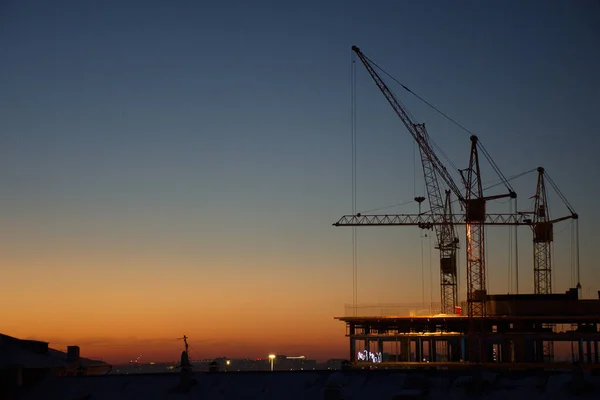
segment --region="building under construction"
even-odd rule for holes
[[[450,168],[443,164],[424,125],[416,122],[379,74],[378,70],[391,77],[353,45],[352,50],[418,146],[423,170],[427,197],[414,197],[419,206],[419,214],[363,215],[356,212],[355,134],[353,109],[353,214],[341,217],[333,226],[412,226],[435,231],[436,244],[440,257],[441,304],[438,312],[427,315],[409,316],[403,314],[363,316],[354,315],[335,318],[346,323],[346,334],[350,342],[349,357],[353,363],[448,363],[452,365],[467,365],[471,363],[494,363],[501,365],[556,364],[559,360],[557,349],[561,349],[562,361],[577,362],[583,364],[599,364],[600,290],[597,299],[582,300],[580,296],[578,243],[575,255],[575,277],[578,286],[562,294],[552,294],[552,249],[554,224],[571,218],[577,227],[578,215],[542,167],[537,168],[538,178],[533,210],[518,211],[515,203],[515,213],[491,214],[486,211],[486,201],[504,198],[516,200],[517,194],[475,135],[471,135],[471,146],[468,167],[458,171],[460,185],[455,182]],[[488,225],[532,228],[534,288],[533,294],[492,295],[486,292],[485,229]],[[455,226],[465,226],[467,275],[466,302],[464,308],[458,304],[457,253],[459,241]],[[484,195],[480,167],[480,153],[485,157],[506,189],[506,194]],[[548,181],[568,210],[570,215],[552,219],[548,210],[546,187]],[[451,196],[455,196],[461,206],[462,214],[453,214]],[[405,86],[401,84],[402,88],[440,112]],[[426,199],[431,208],[421,213],[421,205]],[[356,264],[354,278],[354,307],[356,307]],[[353,60],[353,81],[355,76]],[[448,119],[466,129],[443,114]]]
[[[553,359],[554,352],[549,351],[549,347],[562,346],[570,357],[569,362],[578,362],[588,364],[600,364],[600,354],[598,349],[600,318],[600,300],[579,300],[577,288],[562,294],[488,295],[485,302],[486,317],[472,317],[457,315],[409,316],[349,316],[336,318],[346,323],[346,334],[350,341],[349,357],[352,362],[417,363],[456,363],[463,362],[535,364],[561,362]]]

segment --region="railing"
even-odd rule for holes
[[[428,316],[438,314],[440,313],[441,307],[440,302],[434,302],[432,303],[381,303],[359,304],[355,306],[350,304],[346,304],[344,316],[349,317],[353,316],[362,317],[377,317],[379,316],[384,317],[397,316],[401,317],[414,316]]]

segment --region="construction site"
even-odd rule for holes
[[[344,216],[334,223],[335,227],[352,227],[354,246],[356,228],[367,226],[407,226],[433,232],[439,256],[440,305],[427,311],[414,312],[398,307],[372,306],[367,313],[356,301],[356,265],[354,265],[354,298],[345,315],[336,319],[346,324],[346,335],[349,339],[349,359],[354,367],[378,366],[416,368],[439,366],[446,368],[460,368],[476,364],[499,368],[550,368],[576,364],[585,369],[597,368],[600,364],[598,345],[600,338],[600,291],[591,299],[583,299],[579,271],[578,215],[543,167],[536,167],[537,183],[532,209],[519,210],[516,203],[517,193],[476,135],[471,133],[467,167],[453,176],[451,167],[442,162],[441,151],[430,138],[424,123],[418,123],[381,76],[386,76],[449,120],[454,121],[396,80],[370,59],[358,47],[352,46],[354,63],[363,65],[377,87],[415,142],[420,156],[426,196],[415,196],[420,211],[415,214],[363,214],[356,212],[354,182],[352,214]],[[503,226],[515,231],[524,227],[532,238],[533,256],[532,265],[524,266],[533,270],[533,287],[507,294],[488,293],[486,281],[486,230],[487,226]],[[572,287],[565,292],[553,293],[553,260],[554,226],[568,219],[572,224]],[[496,174],[506,192],[492,195],[485,194],[480,162],[485,160]],[[551,219],[548,202],[548,187],[552,189],[568,211],[561,217]],[[498,199],[514,200],[514,211],[509,213],[489,213],[485,203]],[[457,256],[461,248],[466,254],[466,293],[459,293]],[[559,352],[567,355],[568,362],[555,356]],[[454,211],[452,206],[457,201],[461,211]],[[464,227],[464,236],[457,232]],[[353,146],[353,169],[355,151]]]

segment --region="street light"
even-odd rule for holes
[[[274,361],[276,357],[276,355],[272,354],[271,353],[268,357],[270,360],[270,366],[272,372],[274,368]]]

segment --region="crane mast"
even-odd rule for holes
[[[367,70],[373,80],[394,110],[418,145],[430,207],[430,213],[439,223],[435,224],[437,247],[440,251],[441,288],[442,292],[441,303],[441,313],[454,313],[457,304],[456,281],[456,252],[458,241],[452,223],[452,218],[447,219],[446,208],[438,180],[438,174],[460,199],[462,196],[460,191],[443,165],[433,151],[425,125],[413,122],[409,114],[373,67],[371,62],[357,47],[353,45],[352,49],[357,55]]]
[[[553,238],[553,225],[550,220],[544,176],[544,168],[538,167],[538,175],[533,215],[532,217],[533,221],[534,289],[534,294],[552,294],[551,253],[551,249]],[[554,343],[551,341],[544,341],[540,344],[543,357],[548,360],[552,360],[554,356]],[[553,325],[545,325],[544,328],[553,330]]]
[[[461,176],[466,190],[466,194],[463,202],[465,209],[467,253],[467,290],[468,312],[469,317],[485,317],[486,280],[485,269],[485,234],[484,225],[488,224],[487,220],[486,201],[508,197],[516,199],[516,193],[512,189],[485,149],[483,149],[483,153],[490,162],[509,190],[508,193],[484,197],[482,184],[478,150],[479,144],[477,136],[471,135],[471,148],[468,169],[461,171]]]
[[[551,262],[551,247],[553,239],[553,225],[550,219],[547,201],[547,195],[544,177],[544,168],[538,167],[538,176],[533,217],[533,236],[534,258],[534,294],[552,294]]]
[[[552,283],[552,255],[553,227],[555,223],[571,218],[576,219],[579,217],[549,177],[547,178],[561,198],[571,213],[570,215],[553,220],[551,220],[548,206],[545,173],[544,167],[537,167],[538,175],[534,206],[532,215],[534,278],[534,294],[551,294],[553,290]],[[554,356],[554,346],[552,341],[544,341],[541,345],[541,350],[545,359],[552,360]],[[543,327],[552,330],[554,325],[550,324]]]
[[[485,291],[486,287],[485,276],[485,268],[484,223],[486,211],[480,172],[479,158],[477,150],[477,136],[471,136],[471,149],[469,165],[465,181],[466,193],[466,197],[465,201],[467,246],[467,291],[468,313],[469,317],[476,316],[485,316]]]
[[[552,256],[553,230],[554,224],[569,219],[578,220],[578,215],[574,210],[563,194],[549,176],[543,167],[537,167],[538,174],[536,190],[534,197],[534,206],[533,211],[523,212],[519,213],[523,216],[531,215],[531,217],[525,217],[524,221],[529,222],[533,232],[534,294],[551,294],[553,290],[552,287]],[[549,211],[546,184],[547,180],[568,209],[571,214],[559,218],[551,219]]]
[[[446,223],[440,226],[441,230],[447,230],[445,237],[454,238],[453,242],[438,246],[440,253],[440,263],[441,303],[441,313],[446,314],[451,314],[456,313],[456,307],[458,306],[457,265],[457,260],[456,253],[458,246],[458,238],[455,233],[453,221],[453,217],[450,190],[445,190],[444,213],[445,216],[444,221]]]

